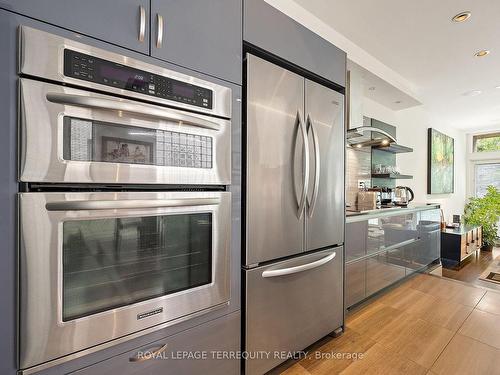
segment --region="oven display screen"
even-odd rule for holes
[[[208,109],[213,109],[213,91],[207,88],[195,85],[168,77],[127,66],[120,63],[106,60],[93,56],[84,54],[73,50],[64,49],[64,74],[69,77],[101,84],[112,87],[136,92],[157,98],[171,100],[185,104]]]
[[[172,91],[173,95],[194,99],[195,95],[195,90],[193,87],[185,85],[179,84],[174,83],[173,85],[172,83]]]
[[[119,81],[127,85],[146,86],[148,83],[145,76],[136,72],[121,67],[109,65],[100,65],[99,70],[101,77],[106,78],[112,81]]]

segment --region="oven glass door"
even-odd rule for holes
[[[26,368],[96,346],[124,336],[144,330],[150,331],[189,317],[227,304],[230,297],[230,215],[231,197],[229,192],[113,192],[37,193],[20,193],[20,368]]]
[[[230,185],[231,161],[231,141],[229,120],[139,102],[23,78],[21,82],[21,151],[19,179],[25,182],[72,183],[103,183],[201,185]]]
[[[66,321],[94,314],[100,312],[208,284],[212,283],[212,212],[201,212],[199,213],[182,213],[169,215],[129,217],[67,221],[62,224],[63,239],[62,248],[62,293],[62,320]]]

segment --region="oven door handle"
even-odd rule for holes
[[[151,199],[135,200],[98,200],[76,201],[66,201],[50,202],[46,204],[46,209],[49,211],[72,211],[95,210],[122,209],[160,208],[165,207],[203,206],[214,205],[220,205],[220,198],[193,198],[191,199],[161,199],[155,200]]]
[[[178,112],[180,111],[169,110],[146,104],[138,104],[111,99],[93,97],[63,93],[48,92],[46,95],[47,100],[54,103],[99,109],[105,110],[120,111],[132,113],[151,118],[164,120],[175,121],[198,127],[219,131],[221,126],[218,123],[205,119]]]

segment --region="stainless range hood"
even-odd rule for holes
[[[370,126],[362,126],[347,130],[347,142],[350,146],[354,147],[381,146],[388,146],[392,143],[396,143],[396,139],[392,135],[385,131],[376,127]]]

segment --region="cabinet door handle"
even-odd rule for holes
[[[139,32],[139,36],[138,38],[140,42],[144,42],[146,27],[146,12],[144,7],[142,6],[139,7],[140,13],[140,19]]]
[[[153,359],[165,351],[168,345],[169,344],[164,344],[159,348],[153,351],[147,351],[141,354],[140,356],[139,354],[133,357],[130,357],[129,360],[131,362],[143,362],[148,360]]]
[[[157,15],[157,37],[156,46],[157,48],[161,48],[162,47],[163,39],[163,29],[164,27],[163,22],[164,24],[162,15],[158,14]]]

